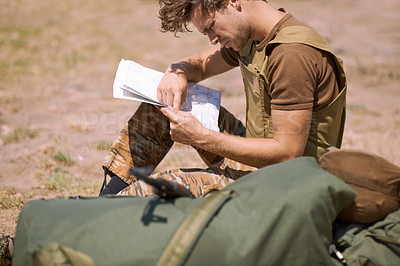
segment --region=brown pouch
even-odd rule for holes
[[[342,211],[338,216],[340,219],[351,222],[364,223],[371,223],[382,219],[388,214],[400,208],[400,194],[399,190],[400,180],[400,168],[381,157],[374,154],[359,150],[343,149],[335,149],[329,151],[320,157],[319,162],[322,168],[340,178],[350,185],[357,193],[357,195],[353,203]]]

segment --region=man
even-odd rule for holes
[[[258,168],[306,155],[318,158],[329,146],[340,147],[344,128],[346,82],[341,60],[334,56],[325,40],[309,27],[281,9],[277,10],[263,0],[160,0],[160,14],[162,31],[183,32],[187,30],[188,23],[192,23],[199,32],[207,36],[214,47],[210,49],[179,60],[169,66],[158,87],[158,98],[170,107],[158,109],[148,104],[142,104],[120,134],[102,165],[112,179],[100,194],[115,193],[127,194],[144,196],[151,194],[151,189],[127,173],[131,166],[151,166],[155,168],[175,141],[193,146],[210,168],[202,170],[178,169],[154,175],[188,186],[195,196],[201,196],[213,189],[220,189],[242,176]],[[246,128],[226,110],[221,107],[219,121],[220,132],[207,130],[189,113],[179,111],[187,94],[187,81],[198,82],[237,67],[241,69],[246,97]]]

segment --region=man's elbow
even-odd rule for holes
[[[253,166],[260,168],[270,165],[287,161],[293,159],[294,159],[303,155],[303,152],[294,151],[288,152],[290,151],[287,151],[283,152],[275,154],[275,156],[270,157],[266,160],[259,160],[257,164],[256,162]]]
[[[284,156],[283,156],[280,162],[282,162],[294,159],[299,157],[303,155],[301,154],[288,154]]]
[[[304,148],[302,149],[290,147],[289,148],[283,149],[278,159],[277,163],[280,162],[282,162],[294,159],[302,156],[304,152]]]

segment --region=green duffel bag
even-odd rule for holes
[[[355,192],[343,181],[322,169],[314,158],[303,157],[282,163],[263,168],[241,178],[221,191],[213,192],[206,197],[193,199],[184,197],[169,201],[154,197],[140,198],[122,197],[106,197],[83,199],[66,199],[40,200],[28,202],[21,211],[17,227],[13,265],[190,265],[341,265],[327,252],[332,240],[332,224],[338,213],[354,200]]]
[[[335,223],[335,241],[336,246],[342,253],[347,265],[352,266],[367,266],[371,265],[388,266],[400,265],[400,208],[388,215],[383,219],[371,225],[343,222]]]

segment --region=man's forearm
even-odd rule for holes
[[[197,140],[192,145],[216,154],[250,166],[254,166],[259,168],[276,163],[295,158],[303,154],[298,152],[289,150],[281,143],[275,139],[251,138],[240,137],[218,132],[210,131],[208,133],[204,134]]]
[[[203,78],[203,71],[201,67],[201,60],[188,57],[187,58],[183,58],[169,65],[166,71],[168,73],[173,73],[179,75],[184,75],[187,80],[188,81],[196,83],[201,81]]]
[[[193,141],[192,145],[202,148],[206,150],[251,166],[261,167],[295,158],[303,155],[309,133],[312,110],[311,108],[304,110],[282,111],[273,109],[271,114],[272,118],[273,130],[274,138],[245,138],[226,134],[212,131],[204,131],[197,134],[191,139]]]
[[[220,51],[220,47],[213,47],[209,49],[200,53],[185,57],[180,59],[173,63],[169,65],[166,72],[181,74],[185,76],[188,81],[196,83],[208,78],[225,72],[233,68],[233,66],[229,65],[223,58]]]

